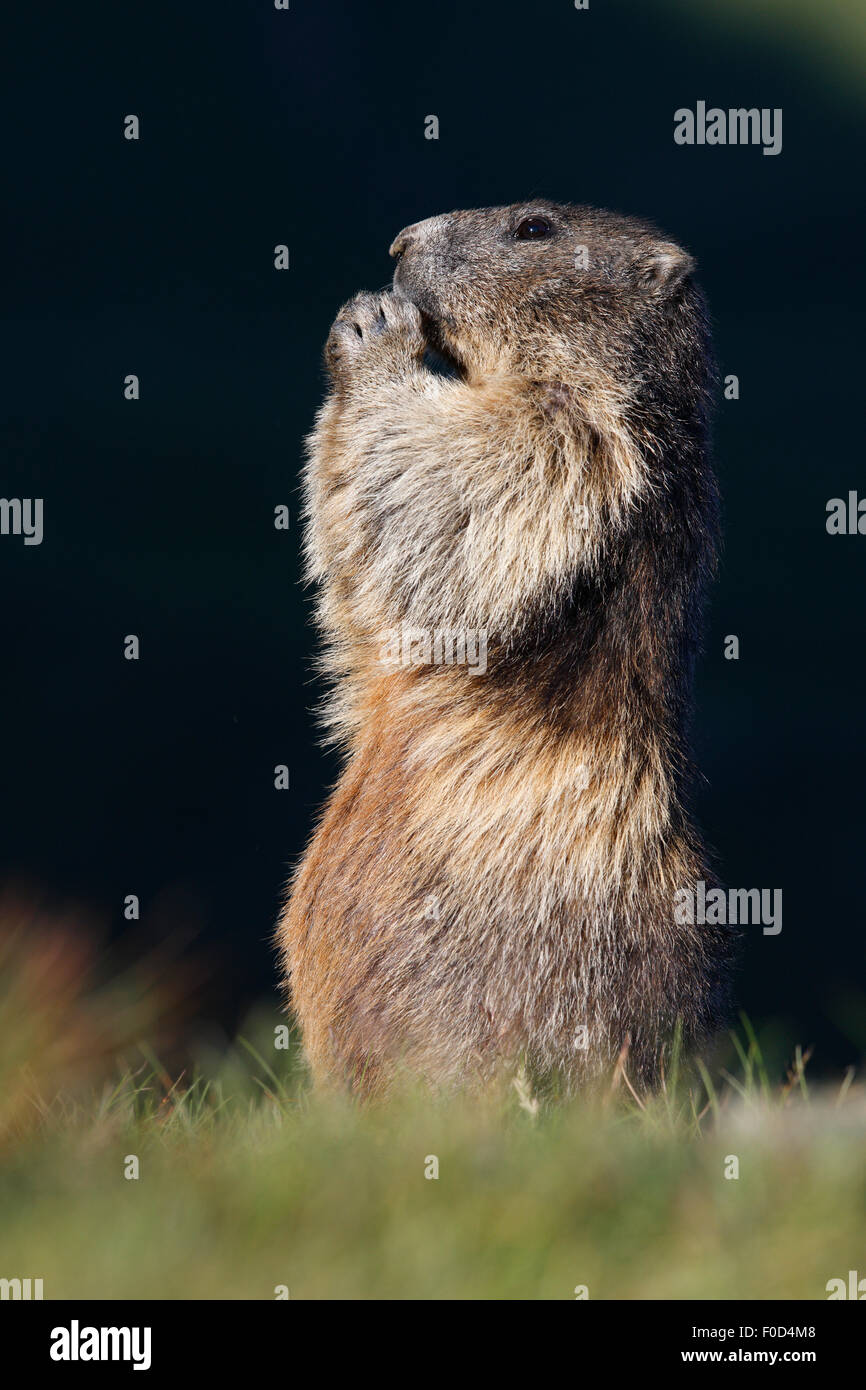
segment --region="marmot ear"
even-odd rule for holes
[[[669,293],[684,281],[695,269],[696,262],[688,253],[674,243],[668,242],[659,242],[640,254],[635,262],[634,270],[638,283],[648,291],[663,294]]]

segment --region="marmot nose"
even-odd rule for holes
[[[414,224],[400,231],[389,248],[389,255],[399,261],[409,247],[411,243],[415,240],[417,229],[420,224]]]
[[[441,216],[437,216],[411,224],[399,232],[389,248],[389,254],[399,262],[406,252],[415,249],[425,252],[442,243],[443,238],[450,241],[450,219]]]
[[[396,260],[405,255],[410,246],[424,239],[425,231],[428,226],[428,222],[413,222],[410,227],[406,227],[396,235],[388,249],[388,254]]]

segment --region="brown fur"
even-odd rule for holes
[[[674,924],[673,893],[711,875],[686,809],[686,725],[702,586],[715,552],[715,488],[706,455],[705,408],[710,367],[703,308],[688,255],[644,224],[591,209],[536,203],[436,217],[400,233],[393,293],[358,296],[340,311],[325,351],[333,386],[311,437],[306,475],[308,575],[320,585],[318,610],[334,692],[327,717],[347,751],[346,768],[296,876],[277,934],[314,1075],[381,1091],[400,1063],[434,1083],[482,1080],[522,1052],[533,1067],[579,1082],[615,1059],[627,1041],[636,1073],[652,1082],[661,1046],[680,1017],[690,1044],[707,1036],[722,1018],[730,943],[723,929]],[[382,634],[403,624],[422,631],[484,629],[490,634],[486,674],[458,664],[390,667],[382,661]],[[524,242],[514,232],[529,215],[548,219],[550,236]]]

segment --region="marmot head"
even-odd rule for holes
[[[426,545],[419,536],[405,550],[415,557],[443,548],[444,555],[422,573],[415,558],[405,591],[413,593],[413,621],[445,607],[449,615],[472,614],[498,634],[548,634],[586,599],[587,585],[610,595],[618,584],[633,604],[625,645],[636,651],[647,612],[661,625],[660,593],[668,592],[682,622],[714,553],[715,491],[707,454],[707,417],[713,368],[703,295],[693,279],[694,262],[687,252],[642,220],[588,207],[534,200],[505,207],[452,212],[408,226],[393,241],[394,294],[412,302],[421,313],[425,336],[470,386],[503,377],[502,396],[522,401],[526,413],[515,418],[510,436],[490,452],[489,466],[470,467],[463,457],[458,471],[466,502],[460,518],[479,561],[458,592],[450,594],[442,578],[457,542],[447,529]],[[418,508],[425,518],[441,530],[441,508]],[[664,577],[650,596],[648,576],[655,565]],[[508,390],[515,376],[528,386],[525,395]],[[429,572],[429,607],[419,602]],[[543,490],[532,493],[531,477],[544,478]],[[582,611],[582,631],[592,634]],[[383,492],[382,509],[393,504]]]
[[[652,378],[657,391],[666,375],[682,393],[683,378],[706,364],[706,348],[701,295],[692,281],[693,261],[689,254],[644,222],[597,209],[536,200],[504,207],[455,212],[426,219],[400,231],[389,251],[396,260],[394,291],[412,301],[422,313],[429,341],[467,377],[499,370],[578,384],[587,365],[620,383]]]

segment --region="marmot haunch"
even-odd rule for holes
[[[537,1072],[557,1072],[571,1088],[602,1070],[628,1047],[631,1073],[650,1085],[678,1018],[688,1046],[706,1039],[723,1019],[731,947],[726,928],[675,923],[674,894],[712,876],[688,811],[686,727],[704,581],[714,566],[717,502],[707,446],[710,358],[705,310],[688,254],[641,221],[590,208],[534,202],[430,217],[397,235],[393,290],[356,296],[339,311],[325,350],[332,388],[310,437],[305,478],[308,574],[319,586],[318,613],[334,688],[328,718],[347,755],[345,769],[294,879],[277,935],[314,1078],[380,1093],[401,1066],[435,1085],[483,1081],[520,1056]],[[486,643],[485,662],[466,660],[481,633]]]

